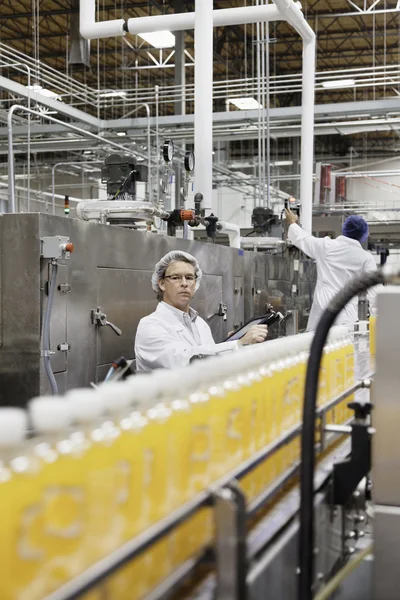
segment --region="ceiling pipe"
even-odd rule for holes
[[[282,20],[282,16],[276,6],[272,5],[263,5],[265,6],[244,7],[225,9],[212,10],[212,21],[214,27],[228,26],[253,23],[259,21],[277,21]],[[148,17],[129,18],[127,22],[127,28],[130,34],[138,34],[146,32],[152,32],[168,30],[171,31],[179,31],[195,29],[195,12],[171,14]],[[88,0],[81,0],[82,3]]]
[[[124,19],[120,19],[100,22],[96,22],[96,0],[80,0],[80,33],[83,38],[88,40],[112,37],[117,36],[124,36],[126,32]]]
[[[153,32],[166,30],[175,31],[180,31],[194,28],[195,18],[195,12],[145,17],[130,18],[127,22],[123,19],[96,22],[96,0],[80,0],[80,35],[86,39],[97,39],[125,35],[127,31],[132,34],[138,34],[146,32]],[[264,20],[281,20],[281,16],[274,5],[266,6],[213,10],[213,20],[214,26],[220,26],[244,24]]]
[[[316,39],[315,33],[307,23],[302,12],[296,4],[290,0],[274,0],[275,4],[285,19],[290,23],[303,39],[302,92],[301,141],[301,173],[300,188],[301,216],[303,228],[311,234],[312,228],[312,202],[313,180],[314,134],[314,95]]]

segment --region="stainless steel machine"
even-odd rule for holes
[[[57,255],[58,270],[50,326],[49,360],[60,392],[103,380],[113,360],[122,355],[128,359],[133,358],[134,337],[139,320],[154,310],[157,302],[150,281],[154,265],[164,254],[173,249],[181,249],[192,253],[199,260],[204,276],[193,305],[210,326],[217,342],[226,338],[229,331],[236,329],[252,317],[266,313],[267,303],[283,312],[298,310],[300,327],[305,326],[316,276],[314,264],[305,258],[299,259],[298,251],[283,251],[279,256],[241,250],[208,243],[195,242],[122,228],[41,214],[5,214],[0,216],[0,295],[1,301],[0,324],[0,395],[2,404],[23,405],[33,396],[50,392],[50,387],[45,372],[41,333],[50,279],[53,254]],[[68,259],[59,246],[72,242],[74,248]],[[286,333],[277,329],[271,331],[271,337]]]

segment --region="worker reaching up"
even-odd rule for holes
[[[306,331],[314,331],[322,315],[332,298],[350,282],[356,276],[376,270],[377,266],[372,255],[362,248],[361,244],[368,239],[368,225],[362,217],[353,215],[347,218],[342,227],[342,234],[335,239],[327,237],[317,238],[303,230],[297,223],[298,217],[288,209],[286,209],[286,218],[289,224],[288,239],[298,248],[316,261],[317,271],[317,281],[314,293],[314,297]],[[358,319],[358,298],[354,298],[342,311],[334,323],[338,325],[347,325],[352,328]],[[374,308],[376,292],[373,288],[368,291],[368,298],[371,308]]]

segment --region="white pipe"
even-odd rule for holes
[[[133,218],[143,220],[151,220],[155,217],[164,218],[168,218],[168,213],[153,205],[148,202],[136,201],[112,201],[90,200],[81,200],[76,207],[77,217],[82,220],[89,221],[102,221],[108,217],[121,219],[126,218],[126,219]]]
[[[125,26],[125,20],[121,19],[99,22],[96,23],[96,0],[80,0],[80,35],[86,39],[96,39],[117,36],[124,36],[126,32],[124,28]]]
[[[229,239],[229,243],[230,247],[237,248],[241,247],[240,243],[241,239],[240,234],[240,228],[238,225],[228,222],[218,221],[217,228],[220,233],[224,233],[228,235]]]
[[[240,244],[242,248],[274,248],[286,246],[286,242],[279,238],[269,237],[255,237],[257,236],[251,237],[240,237]]]
[[[213,138],[212,134],[213,118],[213,0],[195,0],[195,7],[195,115],[194,119],[195,139],[195,155],[196,159],[195,176],[195,187],[194,192],[203,194],[202,207],[207,215],[212,207],[212,194]]]
[[[301,36],[303,40],[302,92],[301,148],[301,165],[300,200],[302,209],[301,218],[303,227],[307,232],[312,233],[312,197],[313,175],[314,137],[314,92],[316,37],[313,31],[306,21],[303,14],[297,5],[291,0],[273,0],[283,17],[292,25]]]
[[[275,21],[282,20],[281,14],[275,5],[267,5],[263,6],[259,6],[212,10],[213,27],[234,25],[254,23],[260,21]],[[163,15],[148,17],[140,17],[128,19],[127,26],[129,33],[136,34],[168,30],[169,31],[179,31],[195,29],[195,12],[191,12],[167,15]],[[88,0],[81,0],[82,3]]]

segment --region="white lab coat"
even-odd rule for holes
[[[316,261],[317,271],[317,282],[314,293],[314,297],[307,327],[308,332],[315,330],[319,320],[331,299],[355,277],[365,273],[375,271],[377,267],[373,256],[362,248],[360,242],[344,236],[339,236],[334,240],[328,237],[320,238],[313,237],[296,224],[291,224],[288,231],[288,238],[294,245]],[[358,298],[354,298],[339,315],[334,324],[353,326],[358,319]],[[374,307],[376,292],[373,287],[368,293],[369,304]]]
[[[135,340],[136,371],[149,371],[160,368],[174,368],[188,365],[193,356],[215,355],[238,349],[238,341],[227,342],[216,344],[212,336],[211,329],[199,315],[190,325],[197,328],[200,340],[200,346],[195,340],[193,336],[184,323],[183,318],[184,313],[176,309],[172,310],[160,302],[157,307],[156,311],[140,320]]]

